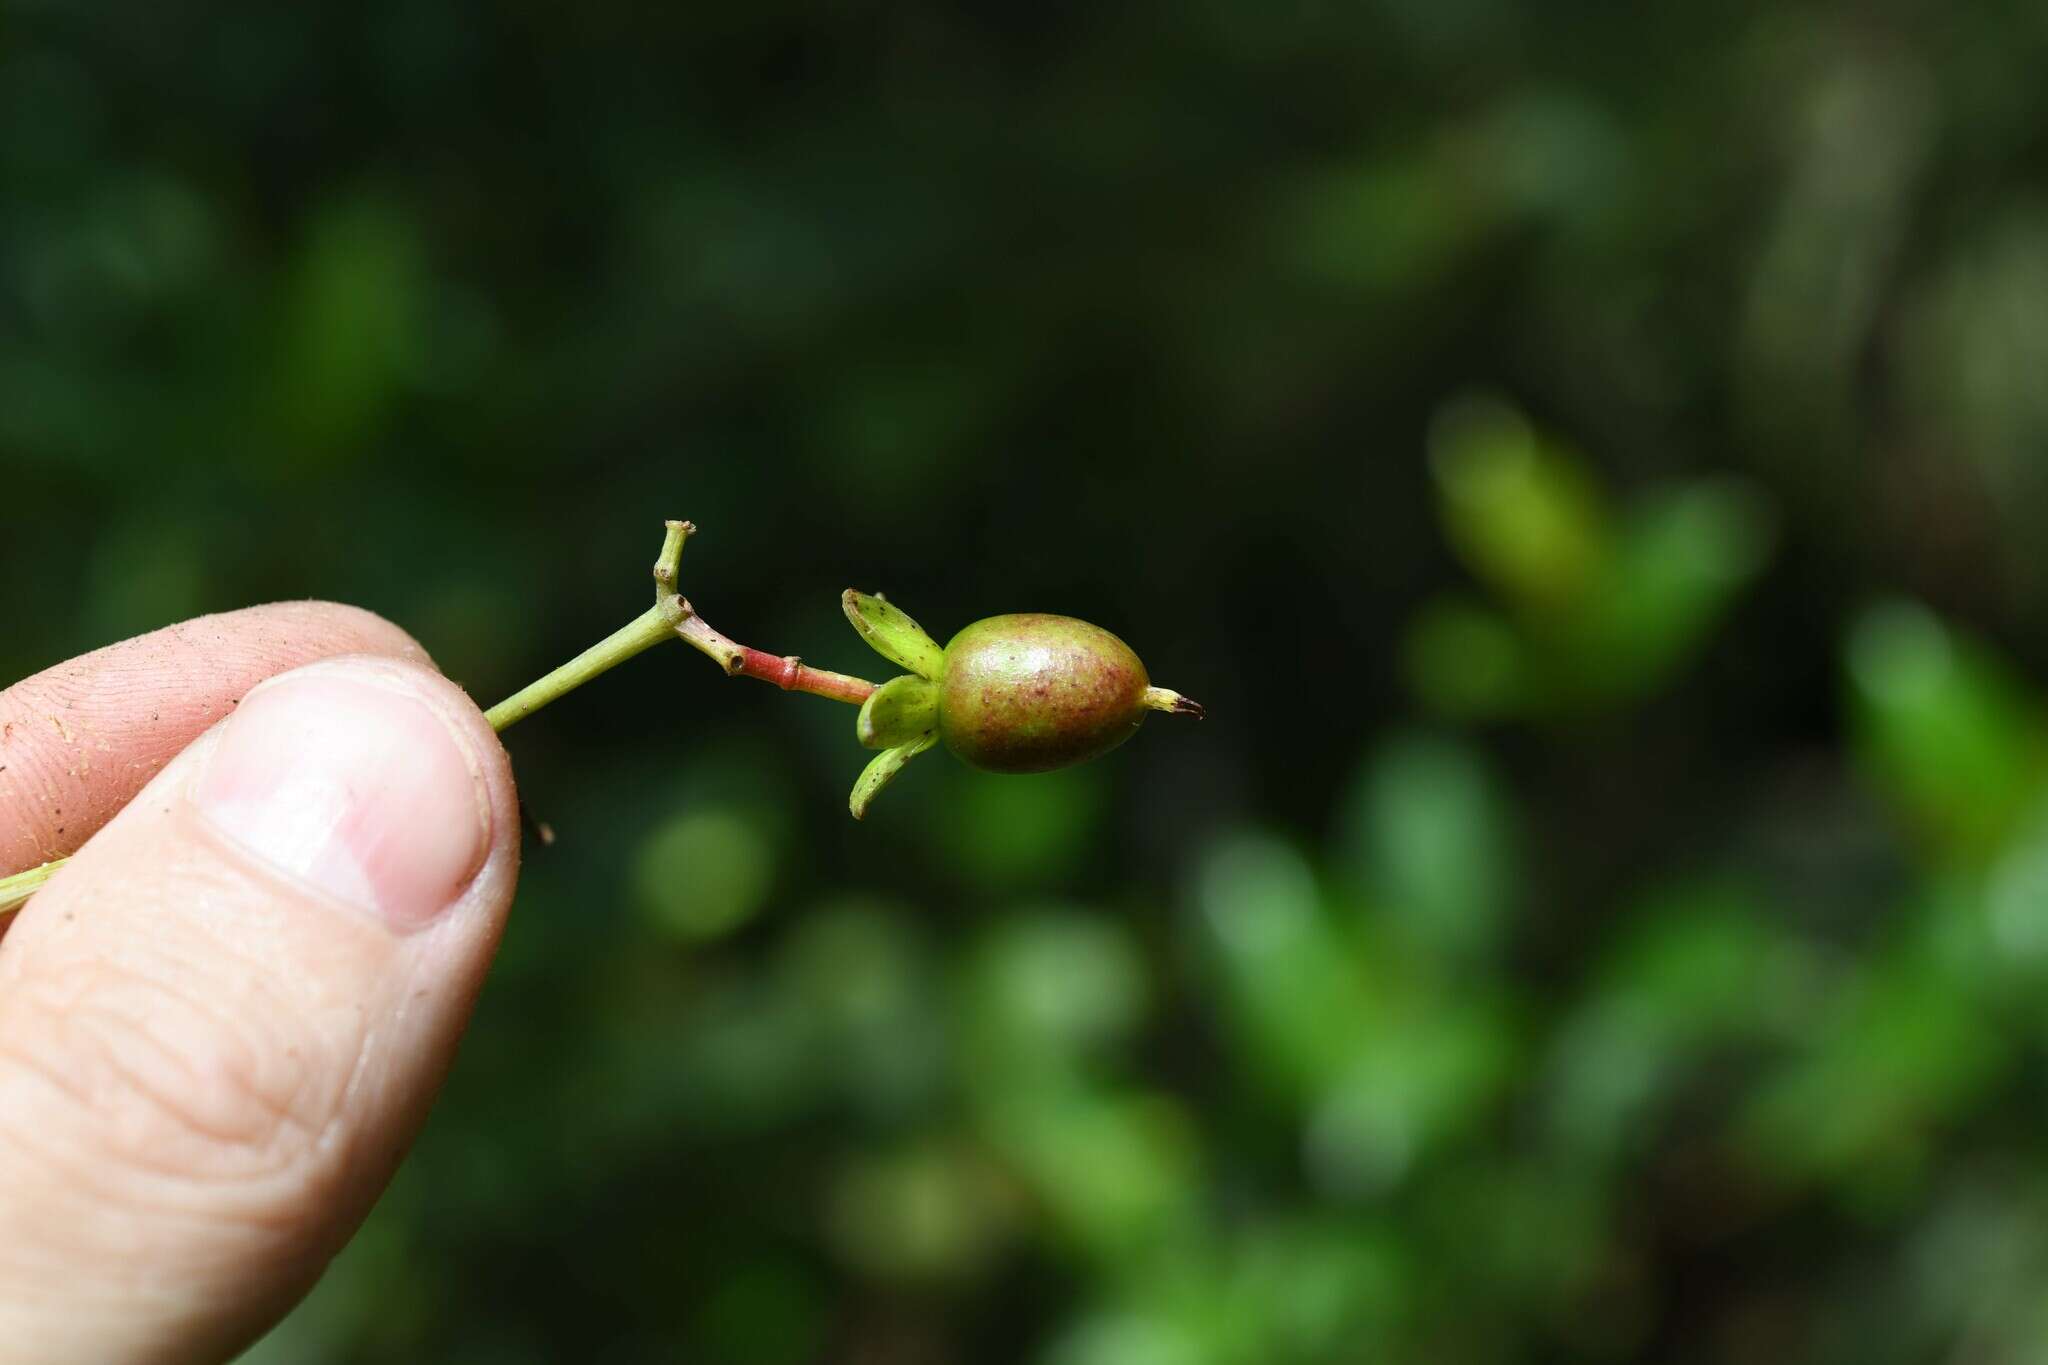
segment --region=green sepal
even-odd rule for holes
[[[871,801],[912,758],[930,748],[937,740],[937,731],[929,731],[907,742],[885,750],[874,757],[859,776],[849,797],[849,810],[855,819],[863,818]]]
[[[944,651],[914,620],[879,594],[870,595],[848,588],[841,599],[845,615],[858,633],[876,652],[897,665],[929,681],[938,682],[944,670]]]
[[[856,728],[857,738],[863,746],[872,749],[887,749],[906,743],[937,727],[937,690],[931,682],[914,675],[903,675],[886,682],[875,689],[860,708]]]

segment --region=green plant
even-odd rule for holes
[[[1151,684],[1134,652],[1110,632],[1072,618],[1038,614],[998,616],[968,626],[943,650],[912,619],[881,597],[847,590],[842,600],[848,620],[877,653],[912,672],[879,686],[864,679],[810,667],[797,656],[776,656],[735,642],[710,625],[677,588],[679,559],[695,524],[670,519],[654,568],[654,604],[626,625],[486,711],[486,719],[499,732],[624,661],[672,637],[679,638],[718,663],[727,673],[861,707],[855,734],[863,745],[882,750],[857,779],[848,804],[854,818],[862,818],[873,798],[911,758],[942,738],[966,762],[1000,772],[1044,771],[1105,753],[1133,734],[1147,709],[1202,716],[1199,704]],[[69,860],[60,858],[0,880],[0,917],[15,911]]]
[[[879,654],[911,672],[880,685],[862,704],[856,733],[863,746],[882,750],[862,774],[850,798],[850,813],[860,819],[873,797],[908,761],[940,740],[961,760],[984,770],[1012,773],[1046,772],[1107,753],[1134,734],[1149,709],[1201,717],[1202,707],[1177,693],[1151,685],[1139,657],[1117,636],[1089,623],[1065,616],[1030,613],[989,617],[963,628],[943,650],[915,621],[881,596],[848,590],[841,601],[850,623]]]

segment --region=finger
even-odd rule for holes
[[[314,664],[257,686],[230,717],[176,759],[41,891],[0,946],[0,1341],[9,1357],[49,1362],[221,1361],[262,1331],[302,1295],[360,1220],[412,1138],[446,1069],[503,922],[516,876],[518,821],[508,761],[483,717],[455,686],[419,663],[352,656]]]
[[[0,692],[0,876],[71,853],[128,801],[159,770],[263,678],[321,658],[362,652],[428,662],[425,652],[400,628],[357,608],[322,602],[290,602],[207,616],[115,644],[53,667]]]

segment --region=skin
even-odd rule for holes
[[[518,814],[509,763],[484,717],[401,630],[350,607],[298,602],[204,618],[61,664],[0,693],[0,874],[67,852],[75,856],[15,917],[0,950],[0,1358],[58,1365],[228,1361],[306,1293],[381,1191],[412,1140],[451,1061],[508,910],[518,866]],[[262,835],[292,847],[298,806],[264,786],[234,789],[235,753],[264,764],[282,752],[290,787],[326,799],[365,778],[377,796],[342,835],[375,834],[348,869],[389,900],[365,910],[329,865],[304,875],[261,854]]]
[[[191,741],[229,713],[238,698],[267,677],[316,660],[342,654],[377,654],[431,664],[425,651],[405,632],[369,612],[333,603],[291,602],[196,618],[53,666],[0,692],[0,835],[0,874],[20,871],[76,850]]]
[[[940,736],[952,752],[973,766],[1006,773],[1041,772],[1096,757],[1117,747],[1137,731],[1146,711],[1142,701],[1150,680],[1140,659],[1121,639],[1098,626],[1067,616],[1027,613],[990,617],[966,627],[947,644],[944,675],[939,684]]]

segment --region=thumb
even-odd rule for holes
[[[519,855],[516,809],[507,758],[483,717],[455,686],[420,664],[353,656],[321,662],[265,682],[151,782],[25,909],[0,947],[0,1335],[12,1358],[54,1362],[221,1361],[261,1333],[302,1296],[361,1220],[412,1139],[451,1060],[510,903]]]

